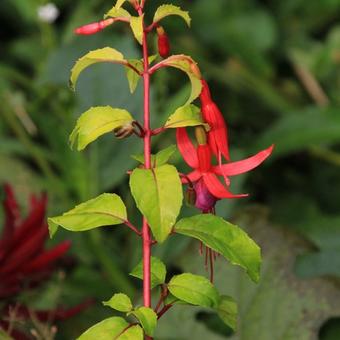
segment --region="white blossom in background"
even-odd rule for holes
[[[38,18],[43,22],[50,23],[50,24],[54,22],[58,17],[60,12],[59,11],[59,10],[54,3],[47,3],[46,5],[40,6],[39,6],[37,10]]]

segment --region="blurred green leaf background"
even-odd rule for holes
[[[178,0],[172,2],[189,11],[193,20],[189,31],[179,18],[165,19],[164,26],[171,40],[172,52],[191,55],[199,64],[213,91],[213,96],[227,119],[233,160],[240,159],[274,143],[276,147],[273,156],[262,166],[251,173],[233,180],[233,191],[252,193],[248,199],[219,202],[217,212],[226,219],[239,221],[263,248],[264,264],[262,279],[258,287],[248,281],[242,272],[219,259],[217,285],[223,294],[234,295],[240,306],[239,330],[234,334],[207,311],[180,307],[160,321],[155,339],[200,339],[281,340],[311,339],[340,340],[340,202],[340,0],[335,0]],[[138,225],[140,218],[128,189],[128,171],[138,164],[129,156],[142,152],[141,143],[135,136],[121,142],[108,135],[90,146],[86,152],[70,151],[68,137],[80,113],[95,105],[110,105],[127,109],[139,120],[142,116],[141,83],[134,95],[130,94],[124,70],[116,65],[96,65],[82,74],[76,94],[68,88],[69,71],[76,59],[92,49],[111,46],[121,51],[128,58],[141,57],[141,52],[124,23],[118,23],[93,37],[74,36],[73,28],[99,19],[114,4],[107,0],[54,0],[60,14],[54,23],[43,22],[37,17],[38,8],[48,2],[43,0],[0,0],[0,183],[12,183],[24,210],[29,193],[47,191],[49,198],[49,216],[55,215],[103,192],[114,192],[122,196],[127,205],[130,219]],[[58,304],[73,305],[88,297],[96,298],[95,305],[72,319],[59,325],[56,340],[73,339],[94,323],[112,314],[100,304],[116,292],[126,293],[140,301],[140,281],[127,275],[139,261],[141,253],[139,240],[121,226],[77,234],[61,231],[52,243],[65,239],[73,240],[72,253],[77,265],[61,279],[57,274],[43,288],[18,298],[31,306],[50,308]],[[159,127],[175,109],[184,103],[190,90],[187,78],[177,71],[164,69],[152,79],[152,125]],[[204,260],[198,256],[198,245],[176,235],[155,251],[173,274],[186,270],[202,271]],[[158,151],[174,143],[174,131],[169,131],[154,140],[153,151]],[[148,0],[149,19],[162,2],[158,0]],[[177,153],[172,162],[186,170]],[[182,215],[194,214],[195,210],[183,209]],[[156,52],[156,37],[149,42]]]

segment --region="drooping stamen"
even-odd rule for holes
[[[214,257],[212,249],[209,248],[209,252],[210,264],[210,282],[213,283],[214,281]]]

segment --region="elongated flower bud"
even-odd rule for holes
[[[90,35],[95,34],[101,31],[105,28],[110,25],[114,22],[114,19],[112,18],[104,20],[97,22],[82,26],[76,29],[75,28],[75,33],[79,35]]]
[[[158,40],[158,51],[160,55],[162,58],[166,58],[169,56],[170,52],[170,44],[169,39],[162,26],[160,26],[157,28]]]

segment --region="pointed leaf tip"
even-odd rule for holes
[[[191,19],[188,12],[187,11],[183,11],[180,7],[169,4],[164,4],[166,5],[162,5],[156,10],[153,21],[155,22],[155,23],[160,21],[165,18],[165,17],[174,15],[179,16],[183,19],[184,19],[188,26],[190,27],[191,23]]]

